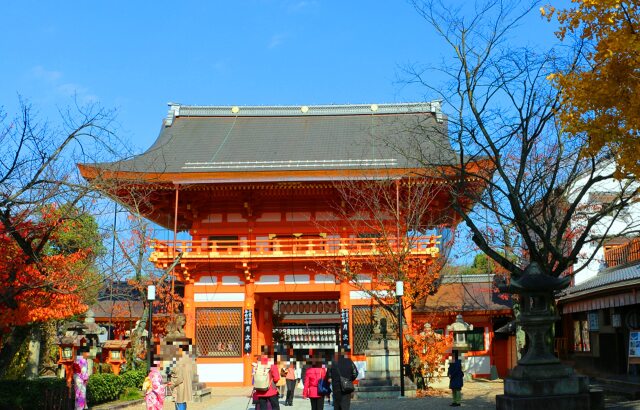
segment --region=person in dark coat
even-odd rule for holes
[[[460,360],[459,360],[457,352],[454,352],[454,358],[449,364],[447,375],[450,378],[449,387],[452,391],[452,395],[453,401],[450,406],[460,406],[461,398],[461,390],[463,386],[463,378],[464,374],[462,370],[462,365]]]
[[[333,394],[334,406],[334,410],[349,410],[352,393],[343,393],[341,387],[340,376],[348,378],[352,381],[356,380],[358,376],[358,371],[354,363],[349,357],[349,353],[343,353],[336,361],[335,359],[330,371],[330,375]]]

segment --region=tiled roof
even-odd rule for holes
[[[637,264],[605,269],[601,271],[594,277],[578,285],[567,288],[559,298],[559,300],[569,299],[573,297],[580,296],[602,290],[623,286],[640,282],[640,263]]]
[[[403,153],[427,155],[421,162],[432,164],[451,164],[456,158],[448,140],[446,120],[441,111],[439,102],[421,103],[366,105],[332,105],[301,107],[235,107],[171,105],[158,139],[145,153],[126,161],[97,165],[111,170],[135,172],[180,173],[315,170],[380,169],[414,168],[420,166],[419,161],[406,159]]]
[[[143,302],[138,300],[128,300],[130,301],[122,300],[102,300],[91,306],[91,308],[95,315],[96,320],[123,319],[139,320],[143,314],[144,308]]]
[[[423,301],[418,302],[414,307],[414,312],[449,312],[454,311],[459,312],[468,311],[493,311],[510,310],[513,306],[509,295],[498,293],[493,281],[493,275],[447,275],[442,278],[440,286],[437,292]]]

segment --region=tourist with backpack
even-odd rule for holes
[[[324,404],[324,396],[330,394],[329,385],[327,379],[326,371],[322,366],[322,362],[320,356],[315,356],[313,359],[312,367],[308,369],[305,373],[304,379],[303,398],[309,398],[311,403],[311,410],[323,410]]]
[[[254,385],[254,399],[257,400],[256,410],[268,410],[268,402],[271,406],[271,410],[280,410],[278,398],[278,391],[275,384],[280,380],[280,373],[277,365],[270,363],[267,355],[264,353],[256,366],[253,377]]]

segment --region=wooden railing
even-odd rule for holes
[[[610,248],[605,250],[605,260],[608,267],[613,267],[630,263],[640,261],[640,239],[635,239],[623,245]]]
[[[151,260],[170,258],[183,251],[183,258],[263,258],[320,257],[343,256],[365,256],[378,255],[389,252],[403,252],[396,250],[406,246],[406,252],[415,255],[428,255],[435,256],[440,252],[438,238],[433,236],[412,237],[408,242],[406,238],[388,238],[384,240],[377,238],[301,238],[242,240],[203,240],[199,241],[189,240],[183,240],[173,241],[155,241],[151,256]]]

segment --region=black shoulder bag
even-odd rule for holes
[[[349,394],[353,392],[354,392],[355,388],[354,387],[353,381],[349,378],[344,377],[341,375],[339,367],[336,364],[336,370],[339,376],[341,392],[344,394]],[[353,368],[353,363],[352,366]]]

